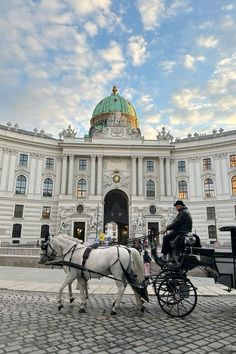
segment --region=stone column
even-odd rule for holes
[[[196,194],[199,198],[201,196],[202,198],[202,189],[201,172],[201,159],[200,157],[196,157],[195,164],[195,169],[196,185]]]
[[[159,157],[160,167],[160,192],[161,196],[165,196],[165,182],[164,165],[164,157]]]
[[[7,179],[9,175],[9,168],[10,154],[10,150],[8,148],[4,148],[3,151],[3,160],[2,169],[1,186],[1,190],[6,191],[7,181]]]
[[[68,183],[68,193],[66,194],[71,195],[72,195],[73,180],[74,174],[74,154],[70,154],[69,157],[69,166]]]
[[[220,167],[221,165],[221,172],[222,190],[223,194],[230,194],[232,193],[231,184],[231,180],[229,179],[228,172],[228,167],[227,154],[221,154]]]
[[[189,159],[188,170],[189,168],[189,190],[188,192],[189,196],[187,197],[192,197],[196,196],[196,189],[195,172],[195,157]]]
[[[132,177],[132,195],[135,196],[136,196],[137,190],[137,182],[136,184],[137,178],[136,163],[137,157],[135,156],[133,156],[131,157],[132,161],[132,165],[131,169]]]
[[[215,156],[214,162],[215,164],[215,171],[216,187],[216,193],[220,195],[222,194],[222,186],[221,169],[221,163],[220,156]]]
[[[61,158],[57,158],[55,159],[56,163],[56,167],[55,165],[56,173],[55,190],[55,195],[59,195],[60,193],[61,176],[61,171],[62,167],[61,166],[62,162]]]
[[[64,195],[66,194],[66,189],[67,173],[67,156],[65,153],[63,156],[62,163],[62,167],[61,184],[61,194]]]
[[[143,174],[143,156],[138,156],[138,184],[139,196],[143,196],[143,185],[144,181]]]
[[[90,194],[93,195],[95,194],[95,177],[96,161],[96,155],[91,155],[91,160],[90,177]]]
[[[166,188],[167,196],[171,196],[171,176],[170,172],[171,174],[170,167],[170,158],[168,157],[167,156],[166,161]]]
[[[15,175],[16,159],[17,158],[16,151],[11,151],[10,160],[9,172],[8,177],[8,184],[7,191],[9,192],[13,192],[14,184]]]
[[[43,181],[42,180],[43,164],[43,160],[44,156],[42,155],[38,155],[37,160],[37,173],[36,184],[36,188],[35,190],[36,194],[41,194],[42,192],[41,190]]]
[[[102,168],[103,157],[102,155],[98,155],[98,159],[97,172],[97,194],[100,195],[102,194],[102,177],[103,173]]]
[[[36,172],[36,168],[37,154],[34,154],[34,153],[30,155],[30,169],[29,186],[28,193],[30,194],[34,194],[35,192],[35,186]]]

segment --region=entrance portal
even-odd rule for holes
[[[108,192],[104,200],[104,231],[105,227],[108,223],[114,222],[113,223],[117,224],[118,228],[118,242],[121,244],[127,244],[129,233],[129,228],[128,230],[129,223],[128,197],[123,191],[119,190],[113,190]]]
[[[85,222],[74,222],[74,232],[73,236],[76,238],[81,239],[79,240],[86,241],[84,240],[85,236]]]
[[[153,244],[154,240],[157,246],[158,244],[159,246],[159,223],[157,222],[149,222],[148,225],[148,235],[149,243]]]

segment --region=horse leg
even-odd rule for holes
[[[87,284],[87,280],[83,278],[77,279],[78,283],[77,284],[79,288],[81,295],[81,304],[79,312],[82,313],[84,313],[86,310],[88,295]]]
[[[68,284],[69,298],[71,304],[74,300],[74,297],[72,291],[72,283],[70,283]]]
[[[70,284],[71,285],[74,280],[75,280],[76,276],[77,275],[71,272],[68,272],[66,276],[66,278],[64,282],[62,284],[59,289],[58,296],[57,295],[58,308],[59,312],[63,307],[62,302],[62,293],[65,287]]]
[[[141,311],[143,313],[145,309],[144,302],[141,298],[139,294],[138,294],[133,290],[135,297],[136,303],[138,307]]]
[[[123,295],[127,285],[127,284],[123,279],[123,282],[120,282],[116,281],[116,283],[118,290],[118,294],[117,298],[113,304],[111,312],[111,315],[116,315],[116,312],[120,304],[121,299]]]

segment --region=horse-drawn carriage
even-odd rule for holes
[[[159,274],[152,274],[149,278],[141,281],[142,276],[141,265],[142,262],[137,250],[122,246],[111,246],[109,252],[109,247],[102,248],[92,252],[93,247],[80,245],[79,248],[74,241],[59,239],[60,243],[47,241],[42,247],[45,259],[49,260],[48,264],[60,265],[67,268],[67,279],[61,286],[58,297],[59,309],[63,307],[61,303],[61,294],[66,285],[69,285],[70,301],[73,302],[73,296],[71,290],[71,285],[74,280],[83,280],[81,292],[83,298],[82,303],[81,312],[84,312],[88,295],[86,287],[86,274],[95,275],[99,277],[104,276],[115,280],[118,288],[118,297],[113,305],[111,314],[115,314],[126,286],[128,282],[133,289],[136,297],[136,301],[141,310],[143,311],[142,299],[148,300],[147,286],[151,284],[153,287],[159,304],[164,312],[173,317],[184,317],[191,313],[194,309],[197,303],[197,289],[192,283],[188,277],[188,272],[197,267],[201,267],[214,277],[216,282],[226,285],[229,291],[236,288],[236,226],[230,226],[219,229],[222,231],[231,231],[231,252],[222,251],[220,252],[210,248],[196,247],[192,239],[189,245],[185,237],[182,246],[180,257],[180,262],[178,265],[165,263],[157,256],[156,247],[152,249],[152,255],[156,263],[160,266],[161,270]],[[91,248],[89,253],[93,254],[94,258],[87,255],[87,263],[84,257],[85,249]],[[103,267],[102,257],[106,257],[105,262],[107,269]]]

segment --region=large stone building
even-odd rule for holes
[[[229,235],[217,231],[220,226],[235,224],[236,212],[236,131],[214,131],[209,135],[200,135],[196,133],[184,139],[176,139],[163,128],[158,134],[155,140],[146,140],[141,135],[135,110],[131,103],[120,96],[114,87],[111,95],[103,99],[96,105],[91,120],[89,134],[83,138],[76,138],[76,132],[69,127],[59,134],[58,140],[36,129],[32,133],[21,129],[16,125],[0,126],[0,241],[12,243],[30,243],[39,241],[48,232],[55,234],[61,232],[93,242],[100,231],[113,230],[121,242],[125,242],[128,237],[147,235],[157,235],[174,216],[173,201],[177,198],[183,199],[191,211],[194,223],[193,228],[206,243],[227,243]]]

